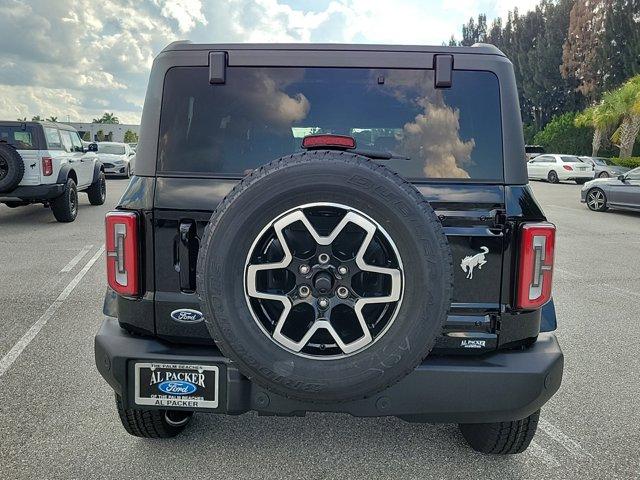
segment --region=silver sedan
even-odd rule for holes
[[[605,211],[610,208],[640,211],[640,167],[614,178],[598,178],[584,184],[581,190],[581,202],[586,204],[589,209],[593,211]]]
[[[616,165],[612,160],[603,157],[599,157],[579,156],[580,160],[593,166],[595,171],[594,174],[594,178],[601,178],[618,177],[619,175],[627,173],[630,169],[628,168]]]

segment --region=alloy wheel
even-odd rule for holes
[[[384,335],[394,321],[402,300],[404,274],[401,260],[395,243],[379,224],[363,213],[342,204],[316,203],[297,207],[272,220],[258,235],[249,252],[245,267],[245,296],[252,315],[264,333],[279,346],[299,355],[319,359],[332,359],[345,357],[368,347]]]
[[[597,211],[602,209],[605,205],[606,200],[603,192],[599,190],[594,190],[588,193],[587,204],[591,210]]]

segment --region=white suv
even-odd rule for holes
[[[42,203],[50,206],[56,219],[61,222],[70,222],[76,219],[78,206],[78,191],[86,191],[91,205],[102,205],[106,197],[106,183],[104,169],[95,152],[95,146],[84,147],[76,130],[69,125],[45,122],[19,122],[0,121],[0,202],[12,208],[33,203]]]

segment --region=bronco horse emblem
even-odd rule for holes
[[[485,246],[481,247],[482,252],[474,255],[466,256],[463,258],[460,265],[463,271],[467,273],[466,278],[471,280],[473,277],[473,269],[477,266],[479,270],[485,264],[487,263],[485,256],[490,250]]]

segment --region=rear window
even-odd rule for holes
[[[10,126],[0,125],[0,142],[7,143],[20,150],[32,150],[37,149],[34,127],[26,126],[23,128],[20,126]]]
[[[63,149],[63,148],[59,132],[57,128],[48,127],[44,127],[44,129],[47,145],[49,149]]]
[[[278,157],[300,151],[301,139],[308,134],[327,133],[350,135],[356,139],[358,149],[392,153],[409,158],[380,161],[409,179],[434,178],[488,180],[503,179],[501,122],[498,79],[493,73],[476,71],[453,71],[452,89],[434,89],[433,70],[402,70],[338,68],[270,68],[228,67],[225,85],[210,85],[208,67],[174,67],[167,72],[164,85],[157,171],[168,173],[208,173],[226,176],[241,176],[253,169]]]
[[[581,159],[579,157],[575,156],[561,156],[562,161],[565,163],[583,163]]]

